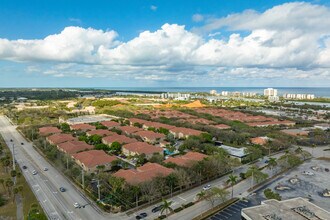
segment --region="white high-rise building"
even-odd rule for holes
[[[210,93],[212,95],[217,95],[217,91],[215,90],[211,90]]]
[[[264,96],[277,96],[277,91],[278,93],[277,89],[269,88],[268,88],[264,90]]]

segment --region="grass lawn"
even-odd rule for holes
[[[22,196],[24,217],[25,219],[28,214],[31,206],[31,204],[36,203],[34,204],[39,204],[34,194],[30,188],[23,175],[21,175],[17,180],[17,186],[22,185],[23,189],[21,193]],[[0,187],[0,194],[7,200],[5,205],[1,206],[0,209],[0,219],[16,219],[16,205],[14,201],[13,203],[13,197],[8,197],[8,193],[7,188],[4,188],[1,184]],[[8,173],[5,172],[5,168],[3,166],[1,162],[0,164],[0,179],[2,179],[7,180],[5,179],[11,178],[10,173],[12,166],[10,166]],[[3,155],[0,155],[1,158],[5,153],[5,152],[9,152],[9,151],[3,140],[1,136],[0,137],[0,144],[3,148]],[[17,171],[22,173],[22,172],[18,166],[16,168]],[[42,209],[43,208],[39,207],[39,210],[43,213]]]

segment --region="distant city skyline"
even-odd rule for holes
[[[49,1],[33,0],[28,2],[20,0],[14,1],[2,0],[0,6],[0,87],[181,87],[193,86],[226,87],[330,87],[330,7],[330,2],[325,0],[297,2],[280,1],[208,0],[201,2],[184,0],[174,3],[170,1],[140,1],[136,0],[80,2],[78,6],[74,1]]]

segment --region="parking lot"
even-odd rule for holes
[[[330,211],[330,197],[322,197],[322,192],[326,189],[330,189],[330,172],[326,172],[326,169],[330,169],[330,161],[327,161],[314,159],[310,161],[303,164],[289,172],[281,176],[257,191],[255,195],[250,196],[250,200],[260,201],[265,199],[263,193],[264,189],[269,188],[276,192],[280,194],[283,200],[298,197],[308,198],[312,202],[317,205],[329,211]],[[277,189],[282,188],[282,191]],[[292,182],[290,181],[295,180]]]
[[[208,219],[213,220],[234,220],[241,219],[241,209],[251,206],[253,205],[249,202],[251,201],[243,201],[243,200],[235,203],[222,210],[213,216]]]
[[[313,203],[323,208],[328,211],[330,211],[330,197],[323,197],[322,194],[323,190],[330,189],[330,172],[325,171],[330,168],[330,161],[327,161],[314,159],[303,164],[287,173],[280,176],[247,197],[247,201],[239,201],[221,211],[209,218],[213,220],[235,220],[241,218],[241,209],[252,206],[259,205],[261,201],[266,200],[263,192],[267,187],[280,194],[283,200],[298,197],[308,198]]]

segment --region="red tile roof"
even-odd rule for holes
[[[51,126],[47,127],[43,127],[39,128],[39,131],[40,135],[45,136],[50,134],[54,134],[61,133],[61,130],[56,127],[52,127]]]
[[[216,125],[212,125],[212,127],[219,129],[227,129],[232,128],[230,126],[223,124],[218,124]]]
[[[128,119],[133,125],[135,123],[144,124],[149,121],[141,119],[135,118],[130,118]]]
[[[73,130],[95,130],[96,128],[95,126],[87,124],[73,124],[75,125],[71,125],[70,128]]]
[[[129,151],[133,152],[137,152],[139,154],[143,154],[150,155],[154,153],[159,153],[163,151],[163,148],[154,146],[149,144],[145,142],[133,142],[135,143],[131,143],[121,146]]]
[[[63,142],[65,143],[58,144],[58,148],[59,148],[63,151],[69,154],[73,154],[78,152],[80,151],[89,150],[94,148],[94,146],[90,145],[85,142],[81,141],[69,141],[67,142]]]
[[[118,127],[120,126],[120,123],[113,121],[105,121],[101,122],[101,124],[109,128]]]
[[[144,124],[148,127],[152,127],[157,129],[161,128],[170,129],[176,127],[174,126],[165,124],[157,122],[154,122],[148,121]]]
[[[136,127],[132,126],[122,126],[117,128],[119,129],[123,132],[127,133],[128,134],[132,134],[138,131],[143,131],[143,129],[141,128]]]
[[[117,157],[108,155],[104,151],[100,150],[89,150],[91,151],[86,151],[78,153],[73,155],[73,158],[80,161],[80,163],[84,164],[85,166],[89,168],[93,168],[99,165],[104,165],[110,163],[115,160],[117,160]]]
[[[146,138],[151,140],[165,138],[165,135],[160,133],[155,133],[157,132],[142,130],[144,131],[139,131],[133,134],[139,136],[143,138]]]
[[[184,135],[193,135],[198,136],[202,133],[204,132],[198,130],[192,129],[181,127],[173,127],[175,128],[171,128],[170,131],[176,133],[182,133]]]
[[[116,135],[117,133],[109,131],[109,130],[102,129],[98,129],[96,130],[89,131],[88,130],[87,135],[91,135],[89,136],[94,135],[105,136]]]
[[[137,142],[137,140],[133,138],[130,138],[124,135],[120,135],[116,134],[117,135],[113,135],[102,138],[102,141],[108,144],[110,144],[114,142],[118,142],[121,144],[127,143],[126,144],[130,143]]]
[[[50,144],[54,144],[56,145],[60,143],[67,142],[65,141],[69,141],[78,140],[70,134],[55,134],[53,135],[49,136],[48,135],[47,140],[52,143]]]
[[[189,167],[192,163],[194,161],[200,161],[207,157],[207,155],[201,153],[195,152],[189,152],[184,155],[177,157],[170,157],[163,162],[168,163],[170,162],[178,165],[181,166]]]
[[[140,167],[139,166],[136,170],[130,169],[132,170],[124,170],[122,169],[115,173],[113,175],[120,178],[124,178],[127,183],[133,185],[148,181],[150,181],[154,178],[158,176],[162,176],[165,177],[172,173],[175,170],[168,168],[167,168],[156,163],[146,163],[146,164]]]
[[[251,143],[259,145],[264,145],[268,142],[268,138],[264,137],[254,137],[256,138],[251,138],[250,141]]]

